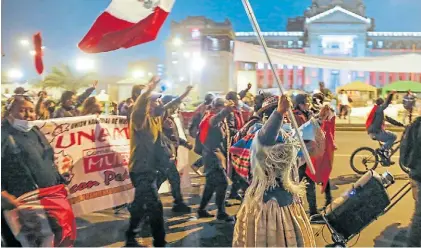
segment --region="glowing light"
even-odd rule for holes
[[[145,76],[145,72],[141,70],[136,70],[132,72],[132,77],[136,79],[141,78]]]
[[[10,71],[9,69],[8,76],[9,78],[14,79],[20,79],[24,76],[23,75],[22,71],[21,71],[17,69],[11,69]]]
[[[205,65],[206,61],[204,59],[200,57],[197,57],[192,60],[192,64],[191,65],[193,70],[199,71],[202,70]]]
[[[94,69],[95,68],[95,64],[94,60],[86,58],[78,58],[76,62],[76,69],[80,71],[89,71]]]
[[[174,39],[173,37],[172,44],[177,47],[178,47],[182,45],[183,43],[183,42],[180,38],[176,37]]]
[[[21,39],[23,40],[20,40],[20,44],[23,46],[29,46],[30,43],[29,40],[25,39]]]

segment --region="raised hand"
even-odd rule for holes
[[[92,86],[94,88],[96,88],[98,84],[98,80],[95,80]]]
[[[154,90],[159,83],[160,82],[160,78],[157,76],[153,76],[150,81],[149,80],[148,86],[150,90]]]
[[[284,95],[282,95],[279,97],[277,111],[282,114],[285,114],[291,106],[292,105],[290,100],[288,96]]]

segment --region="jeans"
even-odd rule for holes
[[[218,214],[225,213],[225,196],[228,185],[226,175],[224,170],[220,169],[216,169],[206,174],[206,182],[199,208],[199,210],[204,210],[211,199],[214,193],[216,193],[215,200],[218,210]]]
[[[156,173],[130,173],[130,177],[135,190],[134,200],[133,201],[129,208],[130,214],[129,227],[126,233],[128,239],[134,238],[135,234],[134,230],[136,229],[140,222],[144,217],[148,216],[153,238],[154,239],[153,243],[155,247],[162,247],[166,245],[165,237],[165,233],[163,213],[163,206],[160,200],[158,193],[156,178],[157,177]]]
[[[232,173],[231,177],[232,183],[230,194],[230,198],[234,198],[234,197],[238,196],[238,191],[241,189],[245,192],[248,187],[248,183],[237,173],[236,173],[235,169],[232,169]]]
[[[201,168],[203,165],[203,159],[201,156],[200,158],[196,160],[193,164],[193,166],[198,167],[196,168]]]
[[[384,142],[384,144],[382,148],[384,150],[390,150],[392,147],[397,138],[397,137],[393,132],[383,130],[379,132],[374,134],[371,134],[375,139],[379,141]]]
[[[316,187],[315,182],[308,177],[305,172],[307,167],[308,166],[304,165],[299,168],[299,177],[300,181],[304,178],[305,178],[308,184],[306,190],[306,195],[307,201],[309,205],[310,215],[313,215],[318,213],[317,207],[316,192]],[[326,206],[331,203],[332,199],[331,191],[330,186],[330,181],[328,181],[325,190],[325,206]]]
[[[180,176],[178,171],[174,162],[169,162],[170,164],[164,170],[159,172],[157,178],[157,184],[158,190],[162,184],[163,183],[168,179],[169,182],[171,186],[171,192],[174,199],[174,204],[178,204],[183,203],[183,200],[181,192],[180,181]]]
[[[407,245],[410,247],[421,247],[421,182],[415,180],[411,180],[413,194],[415,199],[415,209],[414,214],[412,218],[411,224],[409,229],[409,233]]]

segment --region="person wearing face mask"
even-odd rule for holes
[[[83,103],[91,94],[96,88],[99,81],[95,81],[92,87],[88,88],[84,93],[79,96],[75,96],[77,95],[72,91],[67,91],[63,92],[63,93],[60,100],[61,106],[60,108],[56,109],[54,113],[53,118],[57,118],[68,117],[78,116],[82,113],[78,110],[78,107],[82,105]]]
[[[129,208],[130,216],[129,227],[126,233],[126,246],[139,246],[135,238],[137,228],[140,222],[144,217],[149,218],[149,222],[151,226],[154,246],[159,247],[166,246],[163,213],[163,207],[158,194],[157,181],[158,171],[162,166],[166,166],[169,160],[173,159],[172,154],[165,145],[162,140],[163,135],[162,128],[162,117],[165,111],[180,104],[182,100],[188,95],[192,88],[190,85],[181,96],[165,105],[162,104],[160,93],[153,92],[160,80],[156,77],[153,77],[147,86],[143,88],[141,95],[137,97],[132,109],[129,126],[130,130],[130,150],[129,167],[130,177],[135,190],[134,199]]]
[[[82,116],[89,115],[98,115],[102,113],[102,104],[97,100],[98,99],[94,96],[88,98],[83,102],[81,114]]]
[[[192,145],[186,140],[180,137],[180,136],[173,114],[177,112],[176,107],[168,109],[164,115],[163,120],[163,141],[171,150],[173,159],[169,159],[167,164],[163,164],[165,165],[159,169],[158,180],[158,189],[168,179],[171,186],[171,192],[174,199],[173,212],[184,213],[191,213],[191,208],[186,205],[183,200],[181,192],[180,179],[180,175],[177,169],[176,163],[177,161],[177,152],[180,145],[185,147],[190,150],[192,149]],[[167,104],[174,100],[172,96],[167,95],[162,98],[162,104]]]
[[[232,101],[227,101],[222,98],[215,98],[212,103],[212,107],[205,115],[199,126],[199,137],[200,141],[203,145],[202,155],[205,167],[205,171],[206,181],[199,208],[197,212],[199,218],[204,218],[215,217],[205,210],[214,193],[215,193],[215,201],[218,210],[217,217],[218,220],[230,222],[234,219],[225,212],[225,196],[228,185],[227,176],[225,171],[226,167],[226,159],[228,146],[229,129],[226,118],[235,107],[235,103]]]
[[[44,135],[32,122],[36,119],[35,107],[31,100],[26,96],[18,95],[11,98],[6,107],[5,118],[2,122],[1,127],[1,164],[2,210],[13,210],[19,205],[19,216],[32,216],[30,209],[40,203],[41,198],[46,205],[42,206],[48,218],[57,224],[50,226],[54,236],[54,243],[43,243],[48,241],[49,236],[41,237],[35,241],[31,235],[40,232],[36,225],[25,223],[25,218],[21,217],[18,220],[22,226],[23,233],[18,236],[20,242],[25,246],[32,246],[41,244],[49,246],[71,246],[74,242],[76,238],[76,224],[70,203],[67,199],[67,191],[64,186],[67,182],[59,173],[54,163],[54,153],[53,149]],[[40,223],[36,221],[33,223]]]
[[[309,205],[310,211],[311,221],[319,221],[320,215],[318,215],[315,187],[315,183],[312,179],[308,174],[307,164],[304,162],[299,168],[299,172],[300,180],[306,179],[308,183],[306,190],[306,197]],[[310,110],[310,106],[309,102],[308,95],[304,94],[298,94],[295,98],[294,110],[293,111],[295,119],[299,127],[310,120],[313,116]],[[330,185],[328,182],[325,189],[325,206],[329,205],[332,201],[332,197],[330,191]],[[309,152],[317,149],[317,145],[315,141],[304,140],[308,148]]]

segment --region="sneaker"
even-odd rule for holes
[[[197,175],[202,176],[203,176],[203,173],[200,171],[200,167],[193,165],[191,167],[192,169]]]
[[[189,213],[191,212],[191,208],[186,205],[186,204],[182,202],[183,203],[174,204],[172,208],[172,211],[178,213]]]
[[[228,197],[228,199],[230,199],[242,201],[242,197],[238,194],[230,194]]]
[[[211,218],[216,216],[214,215],[209,213],[208,211],[204,210],[198,210],[197,212],[198,218]]]
[[[310,218],[310,223],[313,224],[325,224],[325,220],[323,218],[321,214],[314,214],[316,215],[311,215]]]
[[[228,222],[234,222],[234,218],[228,215],[228,214],[224,212],[222,213],[218,213],[217,218],[217,220]]]

